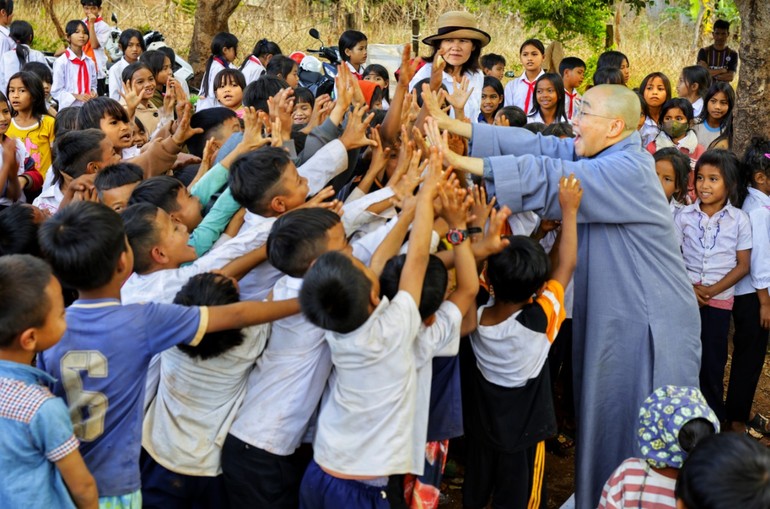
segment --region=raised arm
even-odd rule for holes
[[[563,288],[567,287],[571,279],[577,263],[577,215],[583,192],[579,181],[574,175],[560,179],[559,192],[559,200],[562,210],[562,221],[557,261],[552,271],[551,278],[559,282]]]

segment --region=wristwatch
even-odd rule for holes
[[[468,238],[468,229],[453,229],[448,230],[446,237],[447,241],[452,245],[458,245]]]

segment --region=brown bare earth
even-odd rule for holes
[[[557,509],[567,500],[574,490],[574,449],[570,449],[563,458],[547,452],[546,463],[546,472],[547,500],[549,509]],[[766,416],[770,415],[770,362],[766,356],[762,375],[754,398],[754,410]],[[451,477],[447,475],[441,492],[447,496],[440,505],[441,508],[452,509],[462,509],[462,498],[461,494],[462,476]],[[725,377],[725,386],[728,380],[731,359],[729,357]],[[770,439],[766,438],[760,441],[770,448]],[[732,351],[732,343],[729,350]]]

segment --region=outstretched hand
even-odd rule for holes
[[[177,126],[176,130],[172,136],[172,140],[178,145],[182,145],[193,136],[204,132],[203,128],[191,128],[190,123],[192,106],[188,101],[185,105]]]

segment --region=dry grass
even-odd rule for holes
[[[328,43],[336,43],[336,37],[341,31],[341,15],[332,12],[320,2],[309,3],[304,0],[245,0],[230,19],[230,29],[242,40],[241,57],[245,56],[258,39],[266,37],[277,42],[285,52],[312,47],[315,41],[307,35],[309,28],[316,26]],[[663,71],[676,83],[681,67],[694,64],[697,49],[691,46],[693,26],[675,19],[653,18],[644,13],[638,16],[628,13],[622,19],[620,28],[621,41],[618,49],[628,55],[632,68],[631,84],[635,87],[648,72]],[[361,26],[371,42],[390,44],[404,43],[411,39],[411,18],[423,19],[421,38],[429,35],[435,26],[438,15],[446,10],[459,8],[455,0],[432,1],[426,15],[425,3],[393,1],[369,5],[360,0],[349,5],[364,21]],[[189,50],[194,19],[170,0],[136,0],[132,2],[105,0],[104,11],[106,20],[115,11],[121,28],[157,29],[163,33],[168,44],[184,56]],[[519,72],[518,49],[521,42],[532,35],[517,16],[499,12],[490,7],[479,11],[480,26],[491,34],[492,42],[485,50],[505,55],[509,68]],[[16,19],[30,20],[36,28],[36,47],[49,50],[57,45],[56,31],[40,5],[35,2],[18,2],[16,9]],[[56,2],[56,12],[63,25],[67,20],[83,17],[78,1]],[[594,52],[580,39],[565,43],[565,55],[579,55],[587,61]]]

